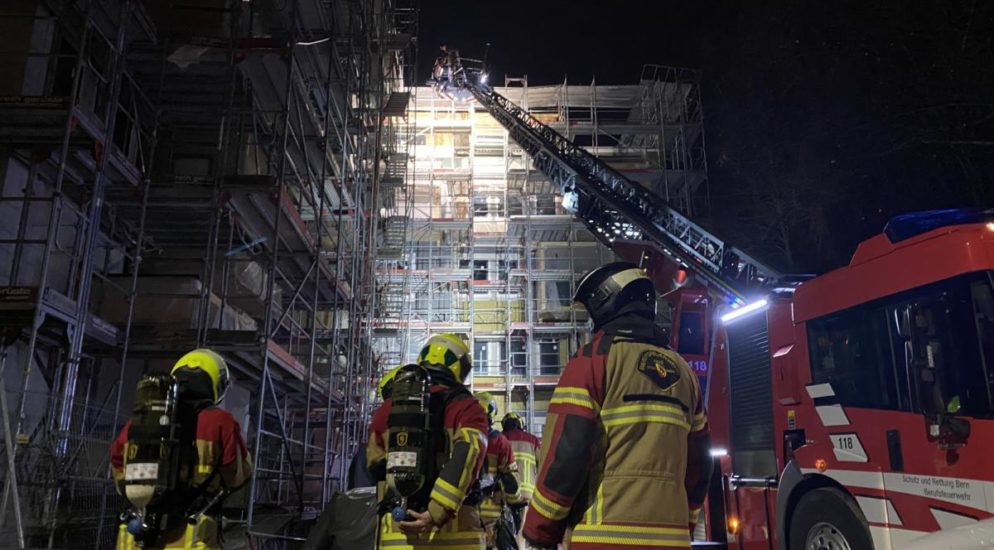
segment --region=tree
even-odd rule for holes
[[[880,231],[888,218],[903,211],[950,206],[991,205],[994,201],[994,105],[991,92],[994,81],[994,4],[979,2],[935,2],[916,3],[876,2],[819,3],[815,2],[748,3],[716,29],[705,56],[710,169],[715,224],[743,248],[789,271],[825,270],[846,263],[857,242]]]

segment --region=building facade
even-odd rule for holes
[[[474,391],[489,391],[497,396],[501,414],[512,410],[526,418],[531,431],[540,432],[551,393],[567,360],[590,336],[586,312],[570,304],[576,285],[585,272],[615,259],[615,254],[564,207],[555,187],[531,166],[531,161],[495,119],[472,100],[451,100],[423,86],[413,94],[404,122],[408,127],[405,136],[404,181],[395,188],[396,207],[385,219],[385,241],[377,258],[381,309],[375,321],[373,341],[384,367],[413,360],[421,344],[433,333],[455,332],[471,342],[475,367],[471,385]],[[613,86],[568,84],[529,86],[526,78],[509,80],[497,91],[530,111],[533,115],[686,211],[706,210],[706,166],[697,76],[693,71],[647,65],[638,84]]]

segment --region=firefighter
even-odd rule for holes
[[[349,487],[353,489],[361,487],[371,487],[376,485],[376,481],[373,473],[369,471],[367,457],[368,441],[366,445],[361,445],[354,456],[350,464],[349,473]],[[394,378],[401,369],[401,366],[397,366],[386,373],[380,378],[377,391],[381,400],[389,399],[391,397]]]
[[[454,78],[460,64],[458,50],[450,50],[447,45],[440,45],[441,55],[436,58],[432,71],[432,77],[435,83],[435,89],[438,94],[448,99],[452,99],[447,91],[454,82]]]
[[[511,504],[511,509],[515,522],[515,529],[519,546],[524,548],[524,541],[521,533],[523,525],[523,514],[532,497],[538,468],[537,457],[541,443],[539,438],[523,429],[523,420],[519,415],[513,412],[508,412],[502,420],[502,433],[509,440],[517,465],[519,482],[519,496],[516,503]]]
[[[371,487],[376,485],[375,477],[368,467],[367,453],[368,449],[368,440],[366,445],[361,445],[352,459],[349,470],[349,487],[353,489],[361,487]],[[401,365],[390,370],[382,375],[379,381],[377,391],[378,395],[381,400],[385,400],[391,397],[394,378],[401,369]]]
[[[445,58],[443,64],[445,69],[447,80],[446,88],[449,84],[458,85],[463,82],[465,77],[459,50],[444,45],[440,48]]]
[[[445,440],[448,454],[437,458],[438,471],[425,473],[426,478],[434,480],[425,510],[407,509],[407,519],[398,521],[390,515],[381,515],[379,531],[379,548],[402,549],[447,548],[451,549],[482,550],[486,545],[478,511],[479,495],[475,494],[476,502],[467,502],[467,497],[477,480],[487,449],[487,422],[485,413],[463,384],[473,367],[466,342],[454,334],[440,334],[430,337],[419,354],[418,361],[432,376],[431,399],[440,399],[442,417],[439,423],[444,433],[432,434]],[[388,396],[374,414],[370,427],[367,455],[369,466],[379,481],[381,497],[386,498],[386,473],[391,412],[395,395]]]
[[[477,393],[477,398],[487,415],[488,425],[488,444],[486,460],[486,471],[481,475],[484,498],[480,508],[481,517],[487,536],[487,548],[496,547],[496,531],[498,523],[503,515],[504,506],[519,501],[519,486],[517,478],[517,464],[509,441],[502,433],[494,428],[497,406],[496,401],[492,395],[486,392]]]
[[[178,386],[179,400],[193,408],[195,427],[191,431],[195,436],[195,464],[188,467],[193,479],[184,479],[186,468],[179,474],[183,488],[176,494],[190,497],[190,502],[170,502],[176,509],[188,512],[196,521],[190,526],[184,518],[180,525],[165,531],[153,544],[144,546],[145,550],[197,548],[207,550],[221,549],[219,523],[216,513],[220,503],[218,499],[244,485],[250,479],[252,467],[240,426],[231,414],[218,406],[229,384],[229,377],[225,359],[209,349],[197,349],[186,354],[177,361],[170,372]],[[126,477],[126,466],[137,453],[136,443],[128,439],[133,423],[129,419],[110,447],[112,474],[119,492],[124,496],[129,481]],[[133,537],[122,524],[119,533],[118,550],[131,550],[137,547]],[[204,509],[205,504],[211,504],[207,514],[193,515]]]
[[[691,534],[708,487],[712,466],[709,430],[697,378],[684,360],[666,347],[664,333],[654,325],[656,298],[654,286],[643,270],[631,263],[615,262],[593,270],[581,281],[573,300],[584,305],[594,323],[594,336],[567,364],[550,401],[539,461],[541,466],[524,527],[524,537],[536,548],[550,548],[563,541],[572,550],[630,550],[636,548],[690,548]]]
[[[391,397],[393,381],[395,376],[402,367],[398,366],[385,373],[381,378],[378,384],[378,393],[380,398],[384,400],[388,399]]]
[[[446,45],[441,45],[440,49],[443,53],[443,59],[444,57],[443,65],[449,72],[449,76],[451,79],[455,71],[461,66],[461,62],[459,52],[457,49],[451,49]]]
[[[437,56],[432,69],[432,79],[434,83],[434,89],[440,94],[444,92],[447,87],[449,78],[448,77],[446,65],[446,55]]]

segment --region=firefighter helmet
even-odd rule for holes
[[[418,363],[426,367],[445,369],[452,373],[459,382],[464,382],[472,368],[472,363],[468,346],[463,340],[454,334],[436,334],[430,337],[422,349],[418,357]]]
[[[389,399],[392,394],[393,382],[395,377],[402,366],[397,366],[382,375],[378,384],[378,392],[381,399]]]
[[[487,415],[491,424],[493,424],[497,413],[497,402],[493,395],[488,392],[482,392],[475,395],[477,398]]]
[[[509,412],[503,417],[501,424],[502,424],[502,430],[506,432],[510,430],[519,429],[523,429],[523,420],[517,413]]]
[[[208,376],[211,387],[213,400],[216,405],[223,397],[230,384],[229,374],[224,357],[209,349],[196,349],[182,356],[171,369],[170,374],[178,378],[186,374],[203,373]]]
[[[584,305],[590,315],[596,329],[622,313],[635,312],[645,314],[654,320],[656,309],[656,298],[655,287],[642,268],[628,262],[613,262],[590,271],[580,282],[573,300]]]

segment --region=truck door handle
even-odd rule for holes
[[[890,465],[892,471],[899,472],[904,470],[903,452],[902,447],[900,433],[898,430],[888,430],[886,434],[887,445]]]
[[[733,474],[729,479],[730,488],[735,489],[739,487],[770,488],[774,488],[778,485],[776,477],[772,476],[768,477],[745,477]]]

